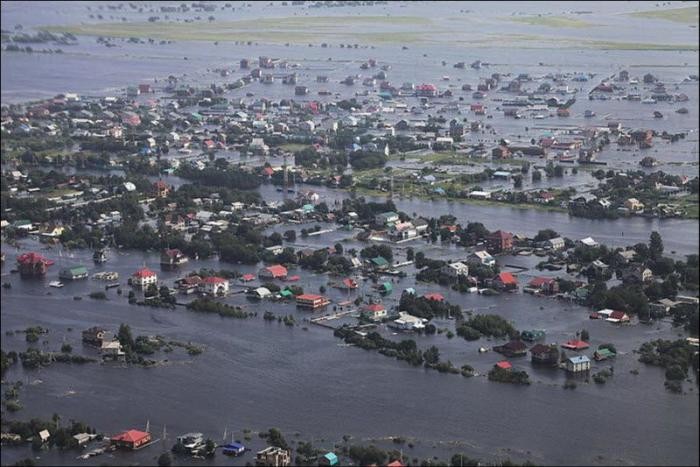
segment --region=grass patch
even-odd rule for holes
[[[433,24],[430,19],[416,16],[330,16],[326,17],[288,17],[204,23],[145,22],[91,24],[64,26],[46,26],[43,30],[56,33],[69,32],[76,35],[117,37],[118,38],[145,37],[163,40],[204,41],[255,41],[277,43],[316,43],[324,41],[341,41],[345,43],[396,42],[409,42],[421,40],[421,34],[406,29]],[[348,25],[360,28],[365,25],[368,31],[376,31],[376,26],[398,27],[400,29],[379,33],[348,30]]]
[[[511,21],[536,26],[542,26],[564,28],[586,28],[596,26],[595,24],[583,20],[561,16],[543,16],[540,15],[536,16],[531,16],[513,17],[503,18]]]
[[[687,24],[697,24],[700,19],[700,10],[698,6],[691,7],[677,8],[672,9],[656,10],[638,12],[630,13],[629,16],[640,18],[660,19]]]

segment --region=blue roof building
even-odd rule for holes
[[[319,459],[319,465],[326,466],[333,466],[338,465],[338,459],[335,453],[331,452],[329,452]]]

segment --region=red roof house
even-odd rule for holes
[[[359,288],[357,283],[354,279],[350,278],[344,278],[342,282],[346,289],[355,289]]]
[[[557,293],[559,289],[557,281],[553,278],[539,277],[534,277],[528,284],[529,287],[536,289],[546,294],[552,294]]]
[[[497,363],[496,364],[495,366],[499,368],[504,370],[508,370],[512,369],[512,366],[510,362],[506,361],[501,361]]]
[[[445,300],[443,295],[439,293],[434,292],[432,293],[427,293],[423,295],[423,298],[430,300],[441,302]]]
[[[244,282],[249,282],[254,280],[255,278],[256,277],[252,274],[244,274],[243,276],[242,274],[241,281]]]
[[[54,264],[54,262],[35,252],[28,252],[17,257],[17,261],[20,273],[22,277],[29,277],[42,276],[46,274],[48,266]]]
[[[288,273],[287,268],[281,265],[274,265],[262,269],[259,273],[259,277],[267,279],[285,279]]]
[[[511,233],[498,230],[487,237],[487,243],[490,250],[496,253],[500,253],[512,249],[513,238],[513,234]]]
[[[388,466],[386,467],[405,467],[400,460],[395,460],[386,465]]]
[[[151,441],[151,434],[137,430],[128,430],[128,431],[121,433],[110,438],[110,442],[117,447],[121,447],[134,450],[144,446]]]
[[[575,351],[587,349],[590,345],[586,342],[581,340],[573,339],[575,340],[570,340],[563,344],[561,344],[561,347],[571,350],[577,350]]]
[[[499,288],[504,289],[513,289],[517,287],[518,283],[517,279],[512,273],[508,272],[500,272],[494,281],[494,285]]]

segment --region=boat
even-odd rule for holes
[[[64,284],[59,281],[51,281],[50,283],[49,281],[49,286],[52,287],[56,288],[60,288],[64,286]]]
[[[641,103],[646,104],[655,104],[656,102],[656,100],[652,98],[646,98],[642,100]]]
[[[658,111],[654,111],[653,114],[654,118],[663,118],[663,114],[662,113]]]

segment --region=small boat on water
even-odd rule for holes
[[[52,287],[56,288],[60,288],[64,286],[64,284],[59,281],[51,281],[50,283],[49,281],[49,286]]]
[[[654,111],[653,114],[654,118],[663,118],[663,114],[662,113],[658,111]]]

